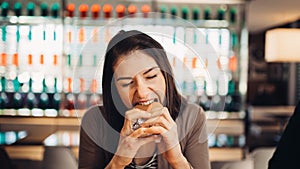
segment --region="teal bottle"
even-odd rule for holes
[[[35,14],[35,4],[33,2],[29,2],[27,5],[27,16],[34,16]]]
[[[199,18],[200,10],[197,8],[193,8],[192,17],[193,20],[195,21],[199,20]]]
[[[206,9],[205,7],[204,14],[204,20],[208,20],[211,19],[211,10],[208,6]]]
[[[161,15],[161,19],[165,19],[166,18],[166,14],[167,8],[165,6],[161,6],[160,11]]]
[[[15,91],[13,95],[13,101],[12,105],[13,103],[12,107],[15,109],[19,109],[23,107],[24,101],[22,93],[20,91],[20,84],[18,80],[18,78],[17,78],[13,81],[14,85]]]
[[[224,20],[225,14],[225,10],[223,8],[219,8],[217,14],[217,19],[220,20]]]
[[[9,9],[9,4],[7,2],[3,2],[1,5],[1,16],[3,17],[7,17]]]
[[[47,93],[47,88],[45,83],[45,79],[43,79],[43,90],[39,97],[39,103],[38,107],[41,109],[45,110],[45,109],[49,108],[49,97]]]
[[[14,5],[14,10],[15,16],[19,17],[20,16],[22,15],[22,4],[20,2],[16,2]]]
[[[172,19],[175,19],[177,16],[177,9],[174,5],[174,7],[172,7],[170,11]]]
[[[37,107],[38,105],[37,106],[38,102],[37,99],[35,95],[32,91],[32,80],[30,77],[29,84],[29,92],[27,93],[26,102],[25,104],[28,109],[32,109]]]
[[[48,9],[48,5],[45,3],[41,3],[40,8],[41,12],[41,16],[45,17],[48,16],[48,12],[49,14]]]
[[[235,24],[236,22],[237,13],[237,9],[234,7],[233,6],[230,10],[230,14],[229,19],[231,24]]]
[[[188,19],[189,15],[188,17],[189,13],[189,9],[187,7],[183,7],[181,13],[182,11],[182,17],[184,20],[188,20]]]
[[[1,88],[0,99],[0,109],[3,110],[7,108],[9,101],[8,97],[5,91],[6,80],[3,76],[1,79],[1,86],[2,90]]]
[[[59,3],[54,3],[51,7],[51,16],[54,18],[58,18],[59,17],[59,13],[60,7]]]
[[[61,102],[61,93],[58,92],[57,87],[57,78],[55,78],[54,81],[54,92],[52,100],[51,108],[53,108],[58,111],[59,111]]]

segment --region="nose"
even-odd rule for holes
[[[137,94],[140,99],[147,98],[147,97],[149,93],[149,89],[147,84],[143,78],[137,78],[136,81],[136,92]]]

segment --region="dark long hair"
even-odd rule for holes
[[[123,125],[124,119],[124,113],[127,108],[123,103],[118,93],[113,79],[114,73],[113,68],[117,61],[120,57],[128,54],[136,50],[140,50],[154,59],[160,68],[165,79],[166,87],[166,107],[168,108],[171,115],[174,120],[176,119],[181,109],[185,107],[186,102],[183,98],[178,92],[175,83],[171,66],[167,57],[166,53],[161,45],[155,40],[151,37],[146,34],[139,31],[134,30],[130,31],[123,31],[123,30],[113,37],[109,43],[106,51],[104,64],[103,71],[102,84],[104,112],[102,113],[108,122],[115,130],[120,131]]]

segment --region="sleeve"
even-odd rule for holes
[[[269,169],[291,168],[293,168],[298,165],[299,158],[297,158],[300,152],[300,144],[299,146],[300,140],[300,135],[298,131],[297,131],[300,127],[300,101],[294,111],[294,112],[289,121],[276,149],[274,153],[269,162]]]
[[[200,106],[198,109],[198,114],[195,122],[192,129],[188,134],[184,151],[184,154],[187,159],[191,165],[194,169],[210,169],[209,153],[207,137],[206,120],[206,118],[203,109],[202,110]]]
[[[105,167],[104,164],[104,160],[105,158],[103,150],[97,145],[95,144],[93,140],[89,138],[89,137],[83,129],[81,127],[80,132],[80,136],[79,155],[79,169],[100,169]]]
[[[118,133],[114,134],[113,130],[112,130],[104,119],[101,112],[100,107],[93,107],[87,111],[81,121],[80,135],[79,154],[79,158],[78,165],[80,169],[100,169],[104,168],[109,162],[113,154],[108,152],[113,152],[117,144],[118,138],[117,140]]]

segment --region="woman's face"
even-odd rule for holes
[[[148,55],[138,50],[125,56],[121,56],[114,66],[114,78],[117,90],[123,102],[127,108],[131,108],[138,104],[147,105],[151,103],[155,100],[157,100],[161,103],[163,103],[165,99],[166,86],[165,79],[160,69],[154,59]]]

